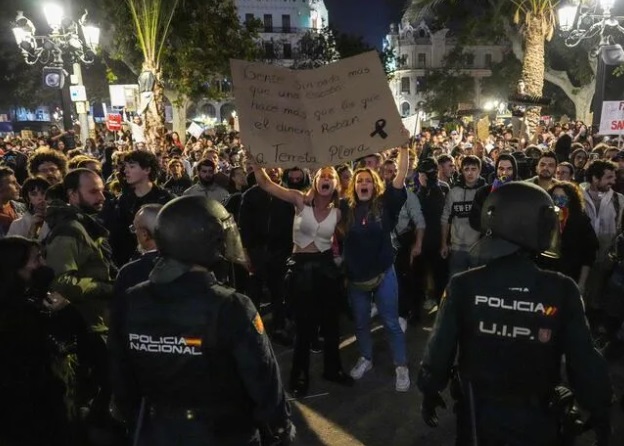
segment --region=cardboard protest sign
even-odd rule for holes
[[[602,105],[602,111],[599,132],[600,135],[620,135],[624,134],[624,101],[604,101]]]
[[[401,119],[389,89],[386,77],[376,52],[369,52],[312,70],[293,70],[271,65],[235,60],[231,61],[235,100],[239,118],[241,139],[262,166],[315,167],[344,163],[389,148],[395,147],[405,142],[405,136],[401,134]]]
[[[477,139],[483,142],[487,140],[489,136],[489,134],[490,122],[489,117],[486,116],[478,121],[476,127]]]

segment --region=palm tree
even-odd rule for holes
[[[522,63],[522,79],[525,85],[527,95],[541,97],[543,92],[545,68],[545,43],[552,38],[556,26],[555,13],[559,0],[515,0],[514,24],[520,25],[524,38],[524,55]],[[539,107],[528,107],[524,118],[531,136],[539,123],[541,114]]]
[[[556,8],[560,0],[475,0],[475,9],[479,6],[495,11],[502,17],[507,17],[520,27],[523,37],[522,81],[524,81],[526,93],[531,96],[541,97],[543,93],[545,70],[545,45],[553,36],[555,28]],[[408,8],[408,17],[421,17],[424,11],[431,11],[446,3],[458,4],[462,0],[412,0]],[[527,127],[530,135],[538,124],[540,117],[540,107],[529,107],[526,114]]]
[[[163,141],[165,132],[165,122],[164,91],[161,60],[163,49],[174,13],[178,5],[179,0],[126,0],[130,11],[139,47],[143,56],[142,73],[151,73],[154,80],[152,92],[153,96],[146,111],[145,132],[148,145],[153,149],[157,149],[156,145],[158,140]]]

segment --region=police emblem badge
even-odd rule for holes
[[[551,340],[552,330],[550,329],[540,328],[538,332],[538,340],[542,343],[547,343]]]

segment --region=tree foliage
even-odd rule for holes
[[[294,59],[293,69],[313,69],[336,61],[340,59],[341,55],[337,49],[336,42],[336,38],[332,29],[328,27],[325,27],[320,30],[307,30],[301,37],[297,45],[298,47]]]
[[[554,0],[411,0],[409,10],[410,18],[415,19],[429,14],[438,17],[437,25],[453,29],[462,42],[510,42],[515,57],[523,62],[522,71],[518,78],[524,79],[528,94],[539,96],[549,96],[553,94],[554,89],[543,81],[548,81],[563,93],[556,93],[557,97],[567,96],[574,106],[577,117],[588,119],[589,107],[595,84],[595,61],[588,57],[587,46],[573,49],[565,47],[560,37],[556,35],[554,15],[558,2]],[[531,122],[535,121],[535,112],[531,116]],[[596,42],[587,42],[591,46]]]
[[[338,60],[355,56],[376,49],[365,42],[363,36],[340,32],[337,28],[325,27],[319,31],[309,30],[303,34],[299,42],[292,69],[313,69]],[[391,78],[392,73],[401,62],[395,53],[394,48],[389,47],[381,51],[377,50],[386,75]],[[273,57],[266,61],[270,63],[276,61],[278,57],[284,57],[279,47],[283,42],[273,42],[276,47]]]
[[[173,13],[162,50],[161,60],[163,80],[167,89],[188,97],[220,98],[224,93],[221,81],[229,75],[229,58],[256,59],[260,54],[260,46],[257,40],[258,22],[240,23],[233,0],[180,0]],[[126,3],[115,0],[104,0],[102,14],[107,14],[112,25],[108,31],[112,37],[106,49],[114,57],[123,61],[138,74],[141,64],[141,54],[134,29],[129,19],[131,13]],[[170,0],[161,0],[164,4]]]
[[[464,71],[463,68],[469,65],[470,54],[465,52],[462,47],[457,46],[444,57],[443,68],[427,70],[423,81],[419,86],[420,91],[422,92],[425,100],[425,110],[431,113],[442,115],[456,112],[462,103],[473,103],[474,97],[475,79]]]
[[[494,63],[491,67],[492,76],[483,78],[481,85],[483,97],[494,100],[505,101],[507,97],[515,91],[517,87],[518,80],[521,74],[522,66],[519,60],[513,55],[511,51],[506,51],[503,55],[503,59],[498,63]]]
[[[2,42],[0,45],[0,59],[2,62],[0,65],[0,107],[5,108],[10,108],[17,105],[34,108],[38,105],[46,103],[57,104],[60,97],[58,91],[43,87],[42,78],[42,68],[39,64],[30,66],[26,64],[15,42],[8,42],[2,35]],[[10,27],[4,27],[1,32],[3,34],[11,34]]]

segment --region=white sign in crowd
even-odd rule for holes
[[[604,101],[602,105],[602,111],[600,125],[599,134],[604,135],[620,135],[624,134],[624,101]]]

